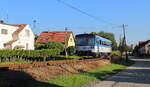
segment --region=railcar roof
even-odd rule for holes
[[[79,34],[77,35],[76,36],[76,37],[83,36],[95,36],[104,41],[106,41],[111,42],[111,41],[105,38],[101,37],[97,35],[91,34]]]
[[[100,38],[101,40],[111,42],[111,41],[107,39],[96,35],[96,37]]]
[[[92,34],[79,34],[77,35],[76,36],[76,37],[81,36],[96,36]]]

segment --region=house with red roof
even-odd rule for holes
[[[140,41],[139,44],[138,51],[139,55],[150,55],[150,40],[146,40],[148,41]]]
[[[0,21],[0,49],[20,49],[29,50],[33,50],[34,48],[34,36],[35,38],[34,34],[31,29],[29,25],[25,24],[8,24],[3,21]]]
[[[66,43],[67,47],[74,46],[75,46],[75,41],[74,37],[73,32],[66,31],[68,32],[62,31],[50,31],[46,32],[41,32],[36,41],[36,43],[46,43],[54,41],[63,43],[64,45],[66,41]]]

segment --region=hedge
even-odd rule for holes
[[[55,56],[59,54],[60,54],[60,50],[56,49],[45,49],[41,50],[0,50],[0,62],[3,61],[12,61],[18,59],[33,60],[44,60],[44,62],[46,58],[54,57]]]

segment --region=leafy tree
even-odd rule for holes
[[[47,43],[46,43],[44,48],[47,49],[59,49],[61,53],[64,49],[64,45],[62,43],[58,42],[49,42]]]
[[[71,46],[67,48],[67,51],[70,56],[74,55],[75,53],[75,47],[73,46]]]
[[[35,43],[35,48],[36,50],[41,49],[45,49],[46,48],[45,44]]]
[[[116,42],[114,34],[112,33],[102,31],[95,34],[102,37],[103,37],[112,41],[112,50],[117,50],[117,42]]]

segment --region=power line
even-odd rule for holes
[[[89,14],[89,13],[82,10],[76,7],[72,6],[72,5],[61,0],[56,0],[59,2],[70,8],[71,8],[83,14],[88,16],[93,19],[100,22],[103,22],[112,26],[114,25],[114,24],[107,21],[99,18],[91,14]]]

